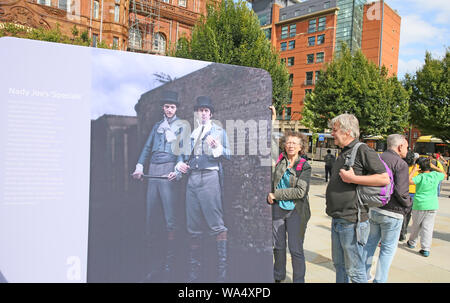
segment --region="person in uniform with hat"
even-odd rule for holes
[[[214,108],[210,98],[205,96],[198,96],[194,108],[195,114],[198,125],[191,134],[191,153],[185,161],[177,164],[176,171],[183,173],[189,173],[186,192],[186,211],[187,229],[190,236],[189,271],[189,282],[198,282],[200,278],[201,266],[201,243],[205,228],[211,236],[215,237],[217,252],[217,282],[224,282],[226,278],[227,266],[227,229],[224,223],[222,206],[223,186],[223,178],[222,159],[230,159],[230,153],[226,131],[220,126],[210,120],[214,112]]]
[[[167,90],[162,92],[160,102],[163,112],[163,119],[155,124],[144,146],[137,163],[133,176],[136,179],[142,179],[144,174],[144,165],[149,159],[148,177],[146,221],[146,234],[150,235],[150,220],[156,206],[161,205],[164,213],[167,235],[167,249],[165,259],[165,263],[162,268],[162,281],[167,282],[172,279],[173,269],[175,258],[175,232],[177,228],[177,221],[175,209],[180,202],[177,193],[177,182],[175,180],[182,176],[179,172],[178,174],[174,170],[176,163],[182,160],[182,155],[176,155],[172,152],[176,149],[174,144],[182,144],[177,138],[183,130],[183,125],[176,115],[177,107],[179,104],[177,92]],[[155,277],[149,277],[153,274],[152,271],[146,279],[152,281]]]

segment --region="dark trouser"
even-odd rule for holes
[[[194,170],[190,175],[188,181],[186,195],[186,204],[187,226],[188,232],[193,236],[202,236],[202,235],[206,226],[210,235],[217,235],[228,230],[227,229],[224,224],[222,207],[221,194],[218,171],[214,170],[204,170],[198,171]]]
[[[227,229],[224,225],[221,196],[221,190],[218,171],[214,170],[193,170],[189,176],[186,193],[186,209],[187,229],[191,237],[189,264],[190,262],[189,277],[189,283],[200,281],[201,255],[200,240],[204,233],[206,228],[209,234],[216,237],[217,261],[217,282],[223,282],[226,280],[227,264]]]
[[[286,276],[286,233],[288,236],[288,245],[292,260],[293,274],[293,283],[304,283],[304,279],[306,270],[305,259],[303,247],[303,238],[300,237],[300,231],[301,227],[300,217],[296,209],[290,210],[281,209],[278,204],[273,204],[272,209],[272,225],[274,248],[274,280],[284,280]]]
[[[167,282],[172,279],[173,268],[175,263],[175,255],[176,251],[175,244],[175,232],[177,228],[176,208],[180,201],[177,194],[178,188],[178,182],[165,179],[154,179],[150,178],[148,182],[147,195],[146,228],[147,235],[150,235],[151,231],[151,222],[153,214],[156,208],[161,204],[164,215],[167,235],[167,249],[165,255],[165,260],[162,266],[163,277],[157,281]],[[156,176],[161,176],[166,175],[170,172],[173,171],[175,163],[169,162],[168,163],[156,164],[152,163],[150,164],[149,175]]]
[[[177,193],[177,181],[170,181],[166,179],[152,179],[150,178],[148,182],[147,197],[147,212],[146,216],[147,228],[146,230],[148,235],[150,232],[150,223],[152,212],[154,211],[155,207],[161,204],[163,209],[167,232],[171,232],[175,231],[176,227],[175,206],[176,208],[178,200]],[[157,176],[165,175],[169,172],[173,170],[175,163],[166,163],[162,164],[151,164],[149,174]]]
[[[402,227],[400,235],[400,239],[405,239],[407,234],[407,228],[409,224],[411,217],[412,209],[409,209],[405,215],[404,216],[404,221],[403,219]],[[411,199],[412,201],[414,198],[414,193],[410,193]]]
[[[325,178],[327,182],[330,176],[331,179],[331,174],[332,166],[329,166],[325,165]]]

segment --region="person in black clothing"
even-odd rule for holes
[[[328,181],[328,177],[329,175],[331,179],[331,174],[332,168],[336,159],[334,155],[331,154],[331,150],[329,149],[328,148],[327,153],[324,158],[325,164],[325,179],[327,183]]]
[[[336,272],[336,283],[342,283],[355,282],[366,283],[367,279],[363,249],[369,234],[368,209],[359,205],[356,190],[357,184],[373,186],[383,186],[389,183],[389,177],[383,164],[374,150],[365,145],[360,146],[357,152],[354,165],[346,170],[345,165],[346,157],[350,155],[359,138],[359,123],[356,117],[350,114],[342,114],[332,119],[329,124],[334,141],[342,150],[333,167],[331,177],[326,190],[326,213],[331,217],[332,257]]]

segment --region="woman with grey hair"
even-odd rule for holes
[[[286,278],[286,233],[289,238],[288,244],[290,253],[292,258],[293,278],[293,283],[304,283],[306,267],[303,246],[305,233],[308,221],[310,217],[310,211],[308,194],[311,175],[311,167],[306,160],[301,156],[306,145],[306,136],[300,133],[288,131],[284,136],[284,150],[280,155],[276,164],[273,176],[272,192],[268,194],[267,202],[272,205],[272,226],[274,250],[274,276],[275,282],[280,282]]]

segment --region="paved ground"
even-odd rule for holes
[[[421,283],[433,283],[450,282],[450,181],[444,181],[439,199],[440,208],[436,218],[431,251],[429,258],[424,257],[419,254],[420,246],[413,249],[408,249],[404,242],[399,242],[398,248],[390,269],[388,282]],[[313,283],[335,283],[335,272],[331,257],[331,233],[330,229],[331,219],[325,212],[325,196],[326,184],[324,178],[324,163],[316,161],[312,163],[313,171],[313,176],[310,189],[310,201],[312,216],[309,222],[304,247],[306,258],[306,282]],[[292,269],[290,261],[287,266],[287,272],[288,276],[285,282],[292,282]],[[376,265],[379,249],[377,249],[373,264]],[[372,266],[373,271],[376,266]]]

